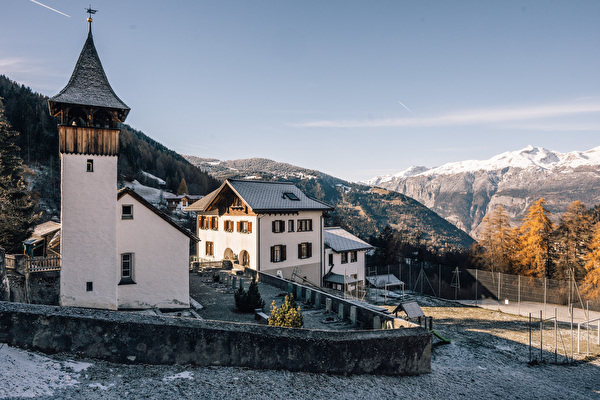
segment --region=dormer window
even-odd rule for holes
[[[283,194],[283,198],[287,198],[287,199],[295,201],[299,201],[300,199],[294,193],[290,192],[284,192]]]

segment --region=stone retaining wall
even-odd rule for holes
[[[152,316],[114,311],[106,311],[0,302],[0,342],[19,347],[48,353],[65,352],[121,363],[182,364],[246,367],[260,369],[279,369],[340,374],[365,374],[410,375],[429,373],[431,369],[431,334],[420,328],[408,329],[358,331],[322,331],[286,328],[268,326]]]
[[[298,301],[307,301],[317,307],[331,307],[331,311],[337,314],[340,319],[350,320],[358,325],[361,329],[378,329],[382,326],[375,326],[374,321],[378,321],[381,325],[385,324],[388,328],[409,328],[418,327],[418,325],[402,319],[396,318],[392,315],[379,311],[374,307],[369,307],[363,302],[346,299],[344,299],[320,290],[316,288],[285,280],[272,275],[261,272],[257,272],[248,268],[244,271],[248,276],[256,278],[261,282],[278,288],[293,294]]]

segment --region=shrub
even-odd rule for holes
[[[268,319],[268,324],[275,326],[290,327],[299,328],[303,326],[303,318],[300,309],[297,305],[292,294],[290,294],[285,297],[283,304],[280,308],[277,307],[275,301],[272,302],[270,315]]]
[[[253,312],[257,309],[261,309],[264,308],[265,304],[261,297],[259,292],[258,285],[253,277],[247,293],[244,289],[242,283],[234,294],[234,298],[237,309],[242,312]]]

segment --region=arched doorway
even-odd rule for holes
[[[246,267],[250,266],[250,260],[249,253],[245,250],[243,250],[240,254],[240,263],[241,265]]]
[[[223,260],[228,260],[233,261],[234,259],[234,254],[231,248],[226,248],[224,252]]]

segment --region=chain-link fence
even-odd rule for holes
[[[367,272],[367,277],[393,275],[403,282],[405,289],[408,293],[413,292],[452,300],[471,301],[478,304],[495,304],[500,308],[517,308],[518,313],[522,315],[520,308],[526,306],[530,303],[537,303],[538,310],[542,307],[549,309],[554,306],[573,306],[575,310],[583,311],[587,309],[600,312],[600,299],[587,298],[580,290],[580,284],[575,281],[567,281],[523,276],[471,269],[451,268],[408,260],[404,263],[395,265],[368,267]]]

